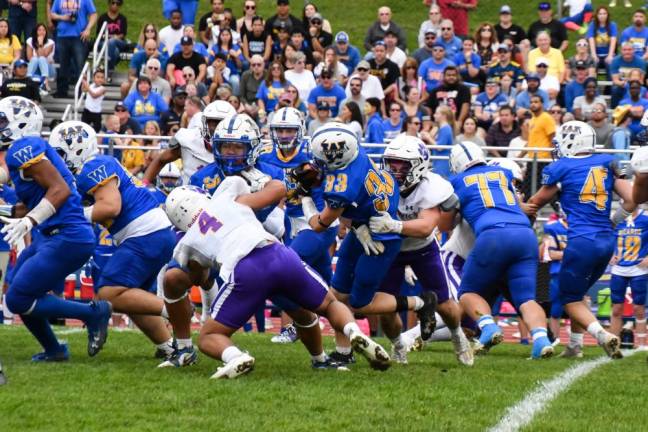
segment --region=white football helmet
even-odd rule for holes
[[[173,225],[178,229],[185,232],[189,230],[209,201],[209,195],[203,190],[195,186],[185,185],[173,189],[166,198],[165,205],[166,214]]]
[[[71,120],[59,124],[52,130],[49,139],[49,143],[61,156],[70,170],[74,173],[78,173],[85,162],[93,156],[99,153],[95,130],[87,124],[80,121]]]
[[[452,172],[456,173],[460,173],[473,166],[482,163],[486,163],[485,154],[479,145],[469,141],[463,141],[453,146],[451,150],[449,161]]]
[[[269,125],[272,142],[280,149],[286,151],[291,151],[300,143],[304,134],[304,122],[301,113],[296,109],[292,107],[284,107],[275,112]],[[284,130],[292,131],[289,136]]]
[[[14,141],[26,136],[39,136],[42,130],[43,116],[41,109],[36,103],[26,98],[19,96],[11,96],[0,99],[0,148],[7,148]]]
[[[168,194],[175,188],[181,185],[182,182],[180,169],[178,167],[173,161],[164,166],[160,172],[157,177],[157,187],[161,190]]]
[[[383,167],[392,174],[399,184],[400,191],[404,191],[419,183],[423,177],[430,169],[430,154],[423,141],[417,137],[404,135],[399,135],[392,140],[386,148],[383,155]],[[394,164],[397,160],[409,163],[408,171],[396,170]]]
[[[359,153],[359,143],[356,134],[345,124],[338,122],[329,122],[318,128],[311,138],[311,150],[315,159],[325,167],[330,170],[335,170],[344,168],[354,161]]]
[[[579,121],[570,121],[561,125],[558,129],[555,136],[554,141],[557,151],[559,157],[573,157],[577,154],[582,153],[591,152],[595,150],[596,140],[596,133],[592,127],[586,123]]]
[[[634,151],[630,163],[632,168],[635,173],[639,174],[643,174],[648,173],[648,147],[641,147]]]
[[[212,140],[215,159],[220,165],[221,168],[226,175],[233,175],[249,167],[254,165],[256,157],[256,150],[261,141],[261,134],[259,129],[255,122],[247,114],[236,114],[222,120],[216,128]],[[234,155],[224,154],[221,150],[222,145],[226,143],[234,143],[243,144],[247,147],[244,154]]]
[[[523,180],[523,175],[522,170],[519,164],[511,159],[503,158],[494,158],[488,162],[489,165],[494,166],[499,166],[503,168],[507,169],[512,172],[514,179],[520,182],[524,181]]]
[[[229,102],[221,100],[217,100],[206,106],[202,113],[201,121],[202,125],[201,132],[206,143],[211,143],[214,131],[218,124],[225,118],[237,114],[236,110]]]

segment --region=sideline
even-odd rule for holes
[[[510,432],[517,431],[531,423],[536,415],[543,410],[556,398],[562,393],[566,391],[577,380],[587,375],[597,368],[612,361],[612,358],[602,356],[601,357],[574,365],[550,380],[540,382],[537,388],[530,393],[520,401],[509,408],[499,422],[493,427],[487,430],[491,432]],[[630,357],[640,350],[635,349],[633,350],[623,350],[624,357]]]

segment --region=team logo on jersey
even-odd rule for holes
[[[25,164],[31,160],[34,159],[33,152],[33,146],[29,145],[22,148],[21,148],[14,153],[13,156],[20,164],[20,165],[24,165]]]
[[[88,173],[88,177],[96,183],[98,184],[103,182],[104,181],[108,178],[108,175],[107,170],[105,165],[101,165],[101,166],[92,171]]]

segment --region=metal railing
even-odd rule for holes
[[[89,83],[94,72],[101,66],[105,72],[108,70],[108,48],[109,36],[107,22],[104,22],[98,34],[93,46],[92,57],[92,63],[86,62],[75,85],[74,94],[74,102],[72,105],[72,118],[79,121],[79,112],[87,96],[81,89],[84,79]],[[66,113],[64,113],[63,122],[67,119]],[[69,110],[67,106],[66,112]]]

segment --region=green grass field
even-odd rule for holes
[[[10,383],[0,388],[0,431],[146,430],[235,430],[330,431],[405,430],[480,431],[496,424],[507,408],[521,399],[541,381],[549,379],[576,362],[560,359],[532,362],[526,359],[528,346],[501,345],[488,356],[479,358],[472,369],[462,368],[456,362],[447,343],[436,344],[419,353],[411,353],[409,366],[396,365],[384,373],[372,371],[361,359],[349,372],[313,371],[302,345],[279,346],[269,343],[270,335],[240,334],[234,340],[257,358],[256,368],[251,374],[232,381],[209,380],[219,363],[201,355],[197,365],[183,369],[157,369],[152,347],[139,332],[112,332],[104,350],[96,359],[85,356],[85,332],[59,336],[69,341],[72,351],[71,362],[55,364],[32,364],[28,358],[39,349],[24,327],[0,326],[3,363]],[[551,405],[525,430],[622,430],[633,431],[644,430],[648,415],[645,409],[646,355],[639,353],[629,358],[602,366],[580,381]],[[586,360],[602,355],[598,349],[588,348]],[[327,346],[332,347],[332,339],[326,338]]]

